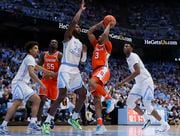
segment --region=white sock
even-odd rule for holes
[[[54,119],[54,117],[49,114],[48,115],[45,121],[46,123],[50,123],[52,119],[53,121]]]
[[[143,116],[144,120],[146,120],[150,119],[149,115],[148,115],[144,113]]]
[[[167,123],[162,119],[159,121],[161,125],[163,125]]]
[[[30,123],[36,123],[37,121],[37,117],[31,117]]]
[[[79,117],[79,113],[73,112],[72,119],[77,119]]]
[[[40,125],[41,125],[41,121],[37,121],[37,124]]]
[[[8,122],[4,120],[1,125],[3,126],[7,126]]]

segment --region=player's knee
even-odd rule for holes
[[[148,113],[149,114],[151,114],[154,109],[154,108],[151,103],[151,101],[143,101],[144,106],[146,110]]]
[[[137,106],[136,105],[135,101],[132,97],[128,97],[126,103],[128,107],[128,108],[133,109]]]
[[[94,95],[94,105],[102,104],[101,103],[101,97],[96,95],[95,97]]]
[[[86,98],[86,94],[87,92],[85,88],[83,86],[78,92],[78,94],[81,99],[85,99]]]
[[[89,81],[90,88],[91,86],[94,90],[96,87],[96,82],[92,77]]]

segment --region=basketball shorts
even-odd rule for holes
[[[92,77],[96,77],[104,84],[106,84],[110,77],[110,72],[109,68],[105,67],[101,67],[99,68],[94,71],[93,70]]]
[[[29,100],[28,99],[33,95],[36,94],[35,91],[24,82],[19,81],[16,83],[14,83],[11,85],[12,89],[12,99],[15,100],[24,100],[25,102]]]
[[[47,97],[48,99],[52,100],[56,100],[58,96],[58,94],[57,81],[53,80],[49,80],[43,79],[41,80],[44,85],[46,86],[46,90],[43,90],[40,86],[39,95],[43,95]]]
[[[137,99],[142,98],[144,100],[153,100],[154,98],[154,84],[152,78],[149,78],[140,83],[136,83],[131,90],[129,94],[130,95],[138,96],[137,97]]]
[[[79,73],[72,74],[72,73],[63,72],[59,72],[58,75],[58,88],[67,88],[67,90],[73,92],[78,89],[82,87],[83,86],[83,82],[81,76],[81,74]]]

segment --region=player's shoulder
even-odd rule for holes
[[[133,52],[131,52],[130,57],[131,58],[139,58],[138,54],[137,54]]]
[[[33,62],[35,61],[35,59],[32,55],[28,54],[27,54],[23,61],[26,63]]]

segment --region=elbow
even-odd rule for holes
[[[87,35],[91,35],[92,33],[92,31],[90,30],[88,30]]]
[[[137,71],[135,72],[136,76],[140,74],[140,71]]]

